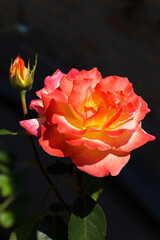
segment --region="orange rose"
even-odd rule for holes
[[[32,87],[33,82],[35,69],[36,69],[37,60],[36,58],[35,65],[32,71],[30,69],[29,62],[28,64],[28,68],[25,67],[25,63],[24,63],[23,59],[18,56],[14,61],[15,62],[11,63],[10,70],[10,81],[11,85],[19,91],[27,90],[31,85]]]
[[[155,139],[155,137],[145,132],[141,127],[141,121],[149,110],[145,101],[134,93],[132,86],[128,79],[116,76],[110,76],[103,79],[98,69],[94,68],[89,71],[82,70],[81,72],[73,68],[67,75],[58,70],[51,76],[46,77],[44,84],[44,88],[36,93],[40,99],[31,101],[30,108],[36,110],[39,114],[39,118],[22,121],[20,123],[28,132],[38,137],[41,146],[49,154],[61,157],[71,157],[72,161],[79,169],[88,173],[94,176],[100,177],[107,176],[110,172],[113,176],[118,174],[128,161],[130,157],[130,152],[146,143]]]

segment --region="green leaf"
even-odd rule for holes
[[[0,223],[3,228],[9,228],[14,224],[15,218],[14,213],[11,211],[3,211],[5,212],[1,212],[0,215]]]
[[[37,227],[38,221],[45,215],[35,215],[37,216],[32,216],[29,220],[25,221],[22,225],[13,232],[12,233],[9,239],[10,240],[34,240],[36,239],[37,231]]]
[[[16,160],[16,156],[15,155],[5,151],[0,151],[0,172],[7,174],[9,174],[13,168],[14,166],[14,161]]]
[[[9,239],[10,240],[66,240],[68,239],[67,226],[63,219],[57,215],[53,216],[49,215],[50,216],[39,215],[37,215],[30,218],[30,219],[26,221],[18,228],[13,232],[12,233]]]
[[[92,175],[85,174],[85,177],[82,185],[82,189],[83,193],[84,193],[90,196],[96,201],[97,201],[99,197],[102,192],[105,185],[105,178],[99,178],[91,176]]]
[[[6,197],[10,195],[11,193],[12,195],[13,190],[11,182],[9,176],[2,174],[0,176],[0,185],[1,195],[4,197]]]
[[[49,237],[44,233],[39,231],[38,231],[37,232],[37,240],[53,240]]]
[[[71,217],[69,225],[69,240],[105,240],[106,230],[106,221],[105,216],[102,210],[98,204],[90,197],[86,195],[77,198],[73,206],[73,212],[71,215]]]
[[[0,135],[18,135],[18,133],[16,132],[12,132],[8,130],[4,129],[0,129]]]
[[[74,165],[72,164],[66,164],[57,160],[56,161],[56,162],[46,168],[46,171],[51,174],[59,175],[67,173],[71,173],[69,174],[73,173]]]
[[[0,162],[0,172],[7,174],[9,174],[11,171],[10,167],[5,164],[4,164]]]
[[[15,154],[2,150],[0,152],[0,162],[3,163],[10,165],[12,165],[15,161],[17,158]]]
[[[53,215],[51,215],[44,217],[40,222],[40,223],[38,227],[38,231],[37,236],[39,236],[42,238],[37,238],[37,240],[51,240],[49,239],[56,240],[66,240],[68,239],[67,226],[66,224],[60,216],[56,215],[52,216]],[[44,238],[41,237],[44,236]]]

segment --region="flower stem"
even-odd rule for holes
[[[65,202],[64,201],[56,187],[55,187],[50,179],[46,173],[44,169],[42,164],[41,163],[38,153],[37,148],[33,139],[31,135],[29,135],[29,137],[33,150],[34,153],[39,167],[43,175],[49,184],[51,186],[57,197],[66,210],[66,211],[70,213],[71,212],[69,208]]]
[[[14,195],[12,195],[8,197],[0,206],[0,210],[5,210],[14,200],[15,199]]]
[[[22,109],[23,109],[24,119],[27,119],[28,118],[28,114],[26,102],[26,90],[22,90],[24,91],[21,91],[20,96],[21,94]]]
[[[68,213],[72,213],[71,212],[69,208],[61,196],[57,188],[55,187],[50,179],[46,173],[40,160],[36,145],[32,136],[33,135],[28,135],[33,151],[38,165],[42,173],[46,180],[52,188],[57,197]],[[26,102],[26,91],[22,91],[21,94],[21,99],[23,111],[24,117],[24,119],[27,119],[28,118],[28,114]]]

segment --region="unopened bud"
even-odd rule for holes
[[[25,64],[22,58],[18,56],[14,61],[15,62],[11,62],[10,71],[10,82],[12,86],[13,87],[17,89],[20,92],[24,90],[27,90],[31,88],[33,83],[35,70],[36,69],[37,61],[37,55],[35,59],[35,64],[32,70],[30,70],[30,65],[28,61],[28,66],[26,69]]]

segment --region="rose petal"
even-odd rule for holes
[[[144,118],[149,111],[148,110],[148,104],[140,97],[139,96],[140,105],[140,109],[139,110],[135,112],[135,115],[134,120],[138,122],[142,120],[143,118],[144,120]]]
[[[102,151],[104,152],[97,150],[90,150],[84,149],[84,151],[78,155],[74,156],[71,160],[75,163],[76,167],[85,172],[91,175],[98,177],[103,177],[109,175],[110,172],[112,176],[114,176],[118,175],[121,170],[126,164],[129,160],[130,158],[130,154],[128,153],[109,151]]]
[[[141,125],[140,124],[137,128],[137,129],[133,134],[127,133],[122,134],[122,136],[118,138],[116,138],[115,142],[115,146],[116,150],[120,151],[124,151],[129,152],[145,144],[149,141],[153,141],[152,135],[146,133],[141,127]]]
[[[45,87],[41,89],[42,90],[36,91],[36,95],[41,99],[43,97],[41,97],[43,93],[46,94],[48,94],[48,91],[46,87]]]
[[[52,93],[57,87],[58,89],[60,81],[64,74],[58,69],[52,76],[48,76],[45,78],[44,83],[48,90],[50,90]]]
[[[29,106],[29,107],[31,110],[35,109],[40,115],[45,116],[45,113],[43,104],[42,100],[38,100],[40,99],[36,100],[32,100]]]
[[[93,90],[97,84],[98,83],[102,80],[102,78],[101,74],[96,67],[94,68],[89,71],[82,70],[77,77],[76,81],[77,80],[78,81],[85,79],[91,79],[92,81],[91,80],[91,85],[90,85]]]
[[[63,116],[57,115],[59,114],[54,114],[52,117],[52,123],[54,124],[58,124],[57,128],[60,133],[66,134],[70,133],[76,135],[81,135],[85,133],[86,131],[86,129],[79,129],[78,126],[79,126],[79,122],[75,119],[70,119],[71,122],[72,120],[72,124],[68,122],[66,118]],[[78,125],[77,127],[74,126]]]
[[[110,123],[107,123],[105,127],[106,127],[106,130],[110,130],[127,129],[129,128],[134,129],[136,124],[136,123],[137,122],[133,121],[134,115],[133,113],[127,113],[125,112],[121,113],[121,109],[118,110],[118,111],[109,122]]]
[[[82,116],[80,120],[76,118],[75,117],[73,114],[73,110],[72,112],[70,106],[67,102],[67,98],[65,94],[57,89],[56,89],[54,93],[52,94],[42,94],[42,98],[44,106],[46,117],[47,121],[53,124],[57,123],[55,121],[55,116],[53,115],[65,116],[65,121],[67,126],[71,124],[72,126],[76,128],[81,129],[83,128],[83,125]]]
[[[75,79],[74,78],[79,74],[79,70],[75,69],[74,67],[73,69],[71,69],[67,75],[67,77]]]
[[[89,128],[93,127],[97,129],[101,129],[107,121],[108,117],[107,119],[107,112],[106,108],[100,106],[97,112],[92,116],[91,117],[86,119],[84,125],[84,126]]]
[[[112,76],[108,76],[110,77],[107,77],[101,80],[97,86],[97,89],[101,91],[109,91],[114,92],[121,91],[126,95],[128,95],[132,93],[133,91],[132,85],[128,80],[128,78],[124,77]]]
[[[45,151],[51,155],[57,156],[60,157],[64,157],[63,148],[65,144],[63,140],[63,136],[58,132],[54,126],[49,126],[45,123],[41,128],[41,136],[39,140],[39,143]]]
[[[63,76],[60,82],[60,87],[63,92],[64,92],[68,97],[71,92],[73,87],[73,82],[75,78],[79,73],[79,71],[78,70],[73,68],[67,75],[63,75]]]
[[[45,118],[35,118],[37,119],[33,119],[20,121],[20,125],[28,131],[29,133],[38,137],[40,137],[40,130],[42,125],[45,121]]]
[[[61,80],[60,83],[60,89],[68,96],[69,96],[71,92],[73,87],[73,83],[74,79],[72,78],[70,78],[64,75]]]
[[[77,79],[77,81],[74,81],[72,90],[68,99],[68,103],[72,104],[75,109],[79,112],[81,112],[85,101],[87,97],[87,92],[90,87],[92,80],[90,79]],[[75,78],[79,78],[79,74],[78,76]]]
[[[103,150],[102,151],[111,149],[111,146],[97,139],[89,139],[82,137],[83,138],[76,139],[66,140],[67,143],[74,146],[80,146],[82,144],[89,149],[94,149],[98,148],[99,150]]]
[[[108,136],[113,137],[117,137],[121,136],[124,132],[124,129],[119,129],[121,130],[106,131],[103,132],[106,133]]]
[[[67,104],[68,100],[65,94],[57,89],[52,93],[48,94],[46,94],[42,93],[42,99],[45,111],[47,111],[48,108],[52,100],[53,100],[58,103],[62,103]],[[54,108],[53,111],[51,112],[54,112]]]
[[[59,87],[59,83],[64,74],[58,69],[52,76],[47,76],[44,81],[44,88],[43,88],[40,90],[36,92],[36,94],[40,99],[42,94],[43,93],[50,93],[55,91],[55,89]]]
[[[118,110],[106,123],[103,127],[103,129],[108,129],[106,128],[112,127],[112,126],[121,115],[122,109],[121,108],[119,109]]]
[[[121,123],[114,128],[110,128],[110,132],[118,131],[122,130],[126,130],[131,133],[132,133],[136,130],[138,125],[140,124],[138,123],[131,119],[132,120],[129,120],[123,123],[119,122]],[[107,132],[106,130],[105,132]]]
[[[15,71],[17,71],[17,72],[20,78],[21,77],[23,79],[24,79],[23,76],[23,72],[25,68],[25,64],[22,58],[18,56],[14,61],[12,66],[11,67],[11,72],[12,78],[15,74]]]
[[[50,126],[45,122],[41,127],[41,137],[39,140],[39,142],[42,147],[45,151],[51,155],[57,156],[60,157],[71,157],[80,153],[84,149],[80,146],[78,147],[76,146],[72,146],[68,145],[64,139],[64,135],[57,131],[57,130],[55,126]]]

